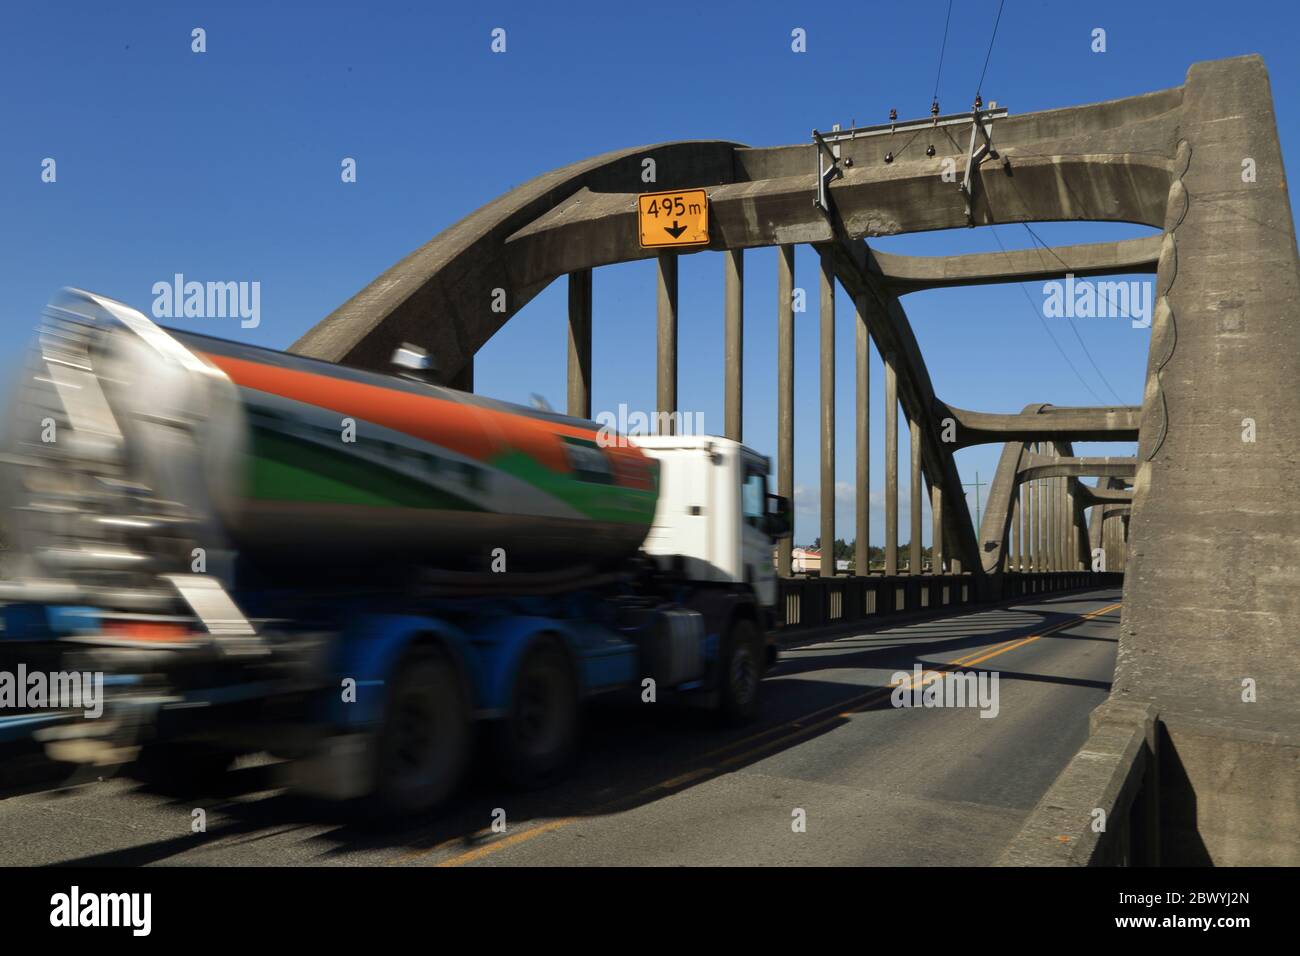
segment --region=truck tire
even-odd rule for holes
[[[578,688],[568,657],[556,639],[546,638],[535,642],[525,651],[516,676],[509,713],[493,727],[494,748],[499,772],[507,782],[517,787],[532,788],[546,785],[567,769],[573,760],[577,749],[579,718]]]
[[[747,722],[755,717],[758,711],[764,652],[761,635],[753,622],[747,619],[740,619],[735,621],[722,643],[719,664],[720,713],[726,722],[736,724]]]
[[[399,663],[392,678],[383,722],[376,741],[375,776],[369,810],[385,813],[410,814],[431,810],[445,800],[459,785],[469,758],[471,733],[467,696],[457,669],[446,655],[437,651],[422,650]]]

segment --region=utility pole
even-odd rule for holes
[[[980,488],[989,484],[980,481],[978,471],[976,470],[974,483],[967,483],[963,484],[964,489],[972,487],[975,489],[976,503],[976,520],[975,524],[977,535],[981,526],[980,501]]]

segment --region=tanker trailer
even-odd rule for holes
[[[64,290],[52,303],[8,418],[3,489],[20,578],[7,586],[9,620],[60,620],[75,606],[79,627],[66,635],[70,661],[124,678],[107,725],[59,731],[52,744],[108,737],[119,752],[128,730],[145,766],[191,773],[225,764],[235,752],[266,749],[290,759],[290,781],[307,790],[399,809],[427,808],[449,794],[467,763],[473,720],[488,721],[499,768],[516,783],[546,779],[567,764],[576,743],[579,701],[596,694],[651,686],[650,698],[681,697],[743,719],[755,712],[762,669],[770,662],[771,541],[784,530],[784,501],[766,494],[767,459],[724,439],[687,439],[646,451],[627,439],[606,440],[598,424],[503,403],[395,375],[378,374],[159,326],[124,304],[78,290]],[[676,468],[673,499],[658,499],[660,469]],[[654,526],[654,548],[640,550]]]

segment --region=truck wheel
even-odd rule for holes
[[[579,716],[577,685],[567,657],[555,639],[544,639],[535,643],[525,652],[517,673],[509,714],[492,729],[499,771],[508,782],[516,786],[532,788],[545,785],[559,775],[573,760],[577,747]]]
[[[446,800],[461,780],[470,750],[470,723],[466,695],[456,668],[445,655],[435,652],[422,652],[399,663],[393,678],[376,747],[376,768],[371,809],[389,813],[405,814],[429,810]]]
[[[739,723],[749,721],[757,714],[763,662],[763,650],[761,636],[752,621],[743,619],[735,621],[723,642],[720,657],[720,711],[726,722]]]

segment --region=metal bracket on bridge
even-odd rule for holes
[[[983,110],[977,96],[975,105],[970,115],[971,127],[971,134],[963,180],[958,187],[965,201],[965,214],[969,226],[974,226],[973,211],[973,196],[974,182],[971,174],[985,158],[998,159],[999,155],[993,147],[991,137],[991,125],[997,103],[990,103],[990,110]],[[1000,115],[1005,115],[1006,110],[995,111]],[[976,144],[978,139],[982,139],[977,148]]]
[[[986,158],[999,158],[992,146],[991,125],[993,120],[1007,116],[1008,110],[991,101],[988,108],[976,107],[969,113],[945,115],[865,127],[841,130],[837,123],[828,134],[812,130],[812,137],[818,153],[817,190],[813,205],[829,216],[829,184],[845,174],[841,167],[840,142],[935,129],[942,127],[971,124],[971,140],[968,148],[965,175],[958,187],[965,200],[968,224],[973,225],[972,205],[973,189],[972,171]],[[886,163],[892,162],[895,156],[891,151],[884,156]],[[844,167],[852,167],[852,157],[844,157]]]
[[[828,186],[831,182],[843,176],[843,170],[839,168],[840,148],[838,144],[830,145],[820,132],[814,128],[811,135],[817,148],[818,169],[817,192],[813,204],[826,215],[830,215]],[[838,133],[838,124],[832,130]],[[846,163],[851,166],[851,159]]]

